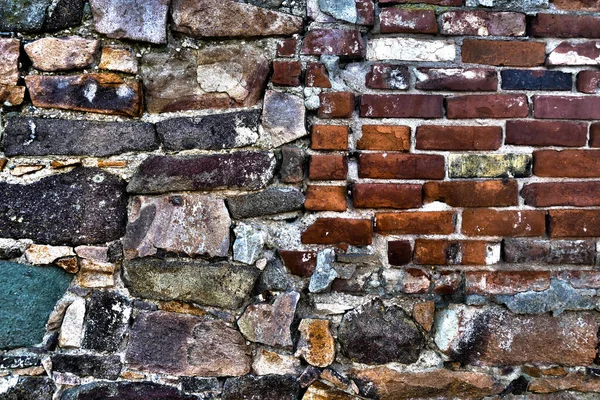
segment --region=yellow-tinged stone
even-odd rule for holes
[[[432,301],[425,301],[427,302],[418,303],[413,306],[413,317],[417,323],[419,323],[423,328],[427,332],[431,331],[434,319],[435,307],[435,303]]]
[[[303,319],[298,327],[301,335],[296,356],[301,356],[311,365],[319,367],[325,367],[331,364],[335,359],[335,344],[334,339],[329,329],[329,320],[311,319]]]
[[[489,154],[485,155],[449,155],[449,178],[508,178],[513,177],[518,178],[531,176],[532,172],[532,155],[528,154]]]
[[[42,165],[18,165],[11,169],[10,172],[11,174],[18,177],[36,172],[44,168],[44,166]]]
[[[359,398],[320,382],[316,382],[310,386],[301,400],[353,400]]]
[[[160,310],[178,313],[194,315],[198,316],[202,316],[206,315],[206,311],[195,306],[187,303],[176,301],[168,301],[166,302],[160,302],[158,306]]]
[[[114,277],[115,265],[111,263],[103,262],[87,259],[80,259],[80,270],[78,274],[78,282],[81,287],[96,288],[110,287],[114,286]]]
[[[99,67],[101,69],[116,71],[133,74],[137,74],[138,70],[138,62],[134,55],[129,49],[114,47],[106,46],[108,47],[103,47]]]
[[[260,349],[254,358],[252,368],[256,375],[268,375],[272,374],[281,375],[297,375],[301,368],[300,360],[292,356],[280,354],[270,351],[264,349]]]
[[[72,248],[68,246],[55,246],[34,244],[29,246],[25,252],[25,256],[28,262],[35,265],[45,265],[54,263],[56,260],[67,257],[76,256]]]

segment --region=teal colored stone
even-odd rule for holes
[[[53,0],[2,0],[0,3],[0,32],[38,32],[42,30],[47,9]]]
[[[45,333],[45,326],[50,314],[58,300],[62,297],[68,287],[72,277],[62,269],[48,266],[42,267],[36,267],[15,263],[0,261],[0,272],[2,276],[0,287],[0,349],[4,349],[31,346],[41,342]]]
[[[356,23],[358,18],[355,0],[319,0],[319,6],[321,11],[334,17],[334,18],[352,23]]]

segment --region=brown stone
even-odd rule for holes
[[[377,213],[376,217],[375,232],[385,235],[418,234],[449,234],[454,233],[455,229],[454,222],[454,212],[443,211],[441,212],[407,212],[385,213]]]
[[[72,166],[78,166],[82,165],[82,163],[81,159],[64,159],[62,160],[52,160],[51,163],[51,167],[57,169],[64,168]]]
[[[24,46],[25,51],[31,60],[34,68],[44,71],[59,71],[75,69],[82,69],[91,65],[94,61],[100,45],[100,40],[90,40],[76,36],[58,38],[46,37],[29,43]]]
[[[171,301],[163,301],[159,302],[158,306],[159,310],[176,313],[186,314],[198,316],[206,316],[207,312],[195,305],[173,300]]]
[[[506,135],[505,140],[506,144],[529,146],[551,146],[580,147],[585,146],[587,139],[587,124],[583,123],[560,121],[507,121],[506,126]]]
[[[36,107],[47,108],[55,108],[135,117],[140,115],[142,111],[142,92],[141,83],[135,80],[126,80],[115,74],[105,73],[107,74],[86,74],[67,76],[39,76],[30,75],[26,77],[26,85],[28,89],[33,103]]]
[[[91,288],[105,288],[114,286],[114,282],[115,264],[107,262],[104,262],[85,258],[80,260],[80,269],[77,276],[78,280],[78,284],[82,287]]]
[[[310,159],[309,170],[309,178],[312,180],[346,180],[348,168],[347,158],[341,155],[327,154],[328,155],[321,154],[317,155],[312,155]]]
[[[347,210],[346,186],[326,186],[308,185],[306,192],[306,197],[304,205],[306,210],[315,211],[332,211],[343,212]]]
[[[600,96],[533,96],[535,118],[548,119],[562,119],[591,120],[600,119]]]
[[[424,202],[428,203],[436,201],[441,201],[453,207],[495,207],[518,206],[518,185],[516,180],[486,180],[484,181],[459,181],[437,182],[428,182],[424,184]]]
[[[400,4],[415,3],[430,4],[442,6],[459,7],[463,5],[463,0],[379,0],[380,3],[385,4]]]
[[[460,68],[418,68],[416,75],[417,81],[416,88],[422,90],[440,90],[463,91],[496,91],[498,88],[498,81],[497,72],[491,69],[477,68],[466,69]]]
[[[21,165],[16,165],[12,168],[10,170],[10,174],[18,177],[34,173],[44,169],[44,165],[37,165],[23,164],[19,164]]]
[[[600,182],[542,182],[538,183],[532,183],[524,186],[521,195],[525,200],[525,204],[536,207],[563,206],[586,207],[596,206],[600,205]]]
[[[319,95],[320,102],[320,106],[318,110],[318,117],[323,119],[330,118],[351,118],[354,110],[355,100],[354,94],[350,92],[326,92]]]
[[[492,95],[469,95],[453,97],[447,99],[447,118],[451,119],[474,118],[497,118],[501,119],[512,118],[526,118],[529,114],[528,98],[524,95],[498,94]]]
[[[600,212],[597,210],[549,210],[549,234],[551,238],[574,237],[595,237],[600,236]]]
[[[559,9],[568,10],[594,11],[600,11],[600,0],[553,0],[554,5]]]
[[[330,83],[328,72],[324,65],[321,63],[309,62],[311,63],[307,63],[305,75],[305,86],[310,87],[331,88],[331,81]]]
[[[302,67],[300,61],[273,61],[273,74],[271,79],[273,84],[281,86],[300,86],[300,76],[302,71]]]
[[[598,65],[598,60],[600,57],[600,42],[596,41],[587,41],[579,43],[574,43],[565,41],[559,44],[548,56],[546,63],[549,66],[568,65],[566,66],[583,65]]]
[[[526,32],[526,23],[525,14],[520,13],[504,12],[468,11],[449,11],[442,14],[441,19],[441,34],[446,35],[471,36],[524,36]]]
[[[366,74],[365,81],[366,87],[373,89],[407,90],[410,86],[410,73],[408,67],[403,65],[383,64],[377,63],[372,65],[371,66],[371,71]]]
[[[0,85],[0,105],[4,105],[9,107],[21,105],[23,103],[25,94],[25,87],[19,86],[14,86]]]
[[[562,177],[587,178],[600,177],[600,150],[565,150],[561,151],[553,150],[540,150],[533,153],[534,158],[533,169],[535,175],[545,177]]]
[[[0,38],[0,85],[15,85],[18,83],[19,77],[18,61],[20,52],[20,41],[17,39],[6,39]]]
[[[434,301],[427,301],[423,302],[414,304],[413,309],[413,317],[418,324],[421,325],[426,332],[430,332],[432,328],[434,320],[435,306]]]
[[[131,50],[123,48],[106,46],[102,48],[102,50],[99,68],[102,69],[127,73],[134,74],[138,74],[138,62]]]
[[[310,385],[301,400],[357,400],[358,398],[340,390],[327,385],[318,381]]]
[[[365,50],[364,43],[360,31],[356,30],[326,29],[314,29],[306,34],[302,47],[302,54],[317,55],[333,55],[353,57],[355,58],[364,56]]]
[[[279,253],[286,267],[292,274],[304,277],[311,277],[316,267],[317,256],[317,252],[305,251],[279,250]]]
[[[506,210],[501,211],[488,209],[468,209],[463,212],[462,229],[462,233],[468,236],[541,236],[545,234],[545,221],[546,213],[543,211],[533,211],[529,210],[521,211]]]
[[[302,244],[330,244],[334,245],[343,244],[361,246],[370,245],[372,242],[372,237],[373,229],[371,219],[322,218],[318,218],[315,222],[306,229],[302,234]]]
[[[297,43],[297,39],[293,38],[288,39],[281,40],[277,45],[277,57],[294,57],[296,51]]]
[[[360,117],[377,118],[443,118],[443,96],[429,95],[400,94],[394,95],[383,95],[365,94],[361,96],[360,113]]]
[[[502,144],[502,128],[493,126],[452,126],[422,125],[417,128],[416,137],[416,148],[423,150],[434,150],[457,151],[463,150],[470,151],[495,150],[499,149]]]
[[[323,368],[328,366],[334,362],[335,358],[335,341],[329,329],[330,320],[310,319],[302,319],[298,328],[301,335],[297,347],[296,356],[301,356],[309,364],[314,366]]]
[[[98,167],[105,168],[125,168],[128,164],[128,162],[124,160],[98,160],[98,164],[97,162]]]
[[[556,378],[557,377],[533,379],[528,388],[528,391],[535,393],[550,393],[566,391],[571,391],[587,393],[600,393],[600,377],[593,374],[585,374],[582,372],[574,372],[566,375],[567,376]]]
[[[580,37],[593,38],[600,38],[600,27],[599,29],[600,20],[597,16],[585,15],[565,15],[538,13],[532,21],[531,30],[531,35],[535,37],[572,38]]]
[[[550,288],[550,272],[546,271],[468,271],[465,273],[466,289],[466,294],[491,295],[513,295],[521,292],[530,291],[542,291]]]
[[[0,173],[3,170],[8,160],[5,158],[0,158]]]
[[[406,126],[374,125],[362,125],[362,135],[357,144],[357,149],[368,150],[408,151],[410,148],[410,127]]]
[[[422,186],[418,184],[381,184],[357,183],[353,186],[352,193],[353,203],[355,208],[389,208],[402,209],[419,208],[422,204]]]
[[[372,153],[360,154],[359,161],[359,178],[387,179],[443,179],[445,175],[444,165],[445,161],[443,156],[424,154]]]
[[[465,39],[462,48],[462,61],[465,63],[484,64],[488,65],[507,66],[523,67],[543,65],[546,58],[545,47],[545,43],[541,42],[503,41],[479,40]]]
[[[348,142],[349,128],[348,126],[326,125],[312,125],[311,148],[315,150],[348,150]]]
[[[434,34],[438,32],[436,16],[434,10],[418,9],[403,9],[389,7],[391,8],[383,8],[380,14],[381,33],[425,33]]]

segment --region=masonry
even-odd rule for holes
[[[127,400],[592,399],[600,397],[600,254],[600,0],[35,0],[0,0],[0,400]]]

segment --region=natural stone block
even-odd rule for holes
[[[300,388],[295,376],[277,375],[266,375],[258,377],[250,376],[245,376],[237,378],[231,378],[226,381],[223,390],[223,400],[255,399],[268,400],[294,400],[298,398]]]
[[[67,309],[64,315],[58,340],[60,347],[65,348],[77,348],[81,347],[83,336],[83,331],[84,319],[86,311],[86,301],[82,298],[76,298]]]
[[[46,18],[43,30],[52,32],[80,25],[84,14],[85,0],[58,0],[51,11],[50,10]]]
[[[101,69],[116,71],[133,74],[138,74],[138,62],[131,50],[125,48],[105,46],[102,50],[100,62],[98,66]]]
[[[227,199],[227,204],[231,212],[232,217],[236,219],[248,218],[289,212],[301,210],[305,198],[300,190],[293,188],[282,188],[272,187],[260,192],[235,197]]]
[[[25,94],[25,87],[21,86],[14,86],[0,85],[0,105],[3,105],[9,107],[19,106],[23,103]]]
[[[280,171],[280,180],[284,183],[298,183],[303,181],[306,161],[306,156],[304,150],[296,146],[286,145],[281,148],[282,160]]]
[[[506,178],[511,177],[518,178],[531,176],[532,172],[532,156],[528,154],[505,154],[501,155],[450,155],[449,162],[449,177],[454,178]]]
[[[68,389],[62,395],[61,400],[77,400],[96,399],[104,397],[109,393],[113,399],[126,400],[197,400],[196,396],[184,394],[175,387],[149,382],[135,382],[121,381],[119,382],[94,382]]]
[[[94,288],[101,288],[112,287],[115,283],[114,278],[115,268],[115,264],[111,263],[87,259],[80,259],[80,270],[78,274],[78,282],[81,287]]]
[[[106,291],[94,291],[88,303],[86,318],[85,331],[82,344],[82,348],[90,350],[94,350],[102,352],[114,352],[118,350],[125,335],[129,327],[129,320],[131,316],[131,301],[116,292]]]
[[[56,389],[56,386],[52,379],[45,377],[22,376],[15,379],[17,383],[11,387],[3,386],[7,389],[2,394],[3,398],[10,400],[16,399],[17,400],[51,400]]]
[[[20,41],[17,39],[0,39],[0,85],[17,85],[19,77],[18,61],[20,53]]]
[[[273,91],[266,91],[264,99],[262,121],[262,125],[265,135],[264,141],[269,148],[278,147],[284,144],[295,140],[308,134],[305,127],[305,111],[304,100],[300,97],[281,92]]]
[[[253,361],[252,368],[253,372],[257,375],[297,375],[301,369],[301,364],[300,360],[292,356],[280,354],[270,351],[264,349],[260,349],[255,357]]]
[[[300,340],[297,347],[296,355],[301,356],[311,365],[323,368],[334,362],[335,358],[335,341],[329,329],[330,321],[317,319],[302,319],[298,328],[301,334]]]
[[[100,40],[90,40],[77,36],[59,38],[47,37],[25,44],[24,49],[31,60],[34,68],[44,71],[59,71],[75,69],[82,69],[87,67],[94,62],[95,56],[100,46]]]
[[[240,262],[251,265],[255,263],[259,259],[262,254],[263,249],[267,236],[266,232],[251,225],[243,223],[238,223],[234,229],[234,233],[236,238],[233,247],[233,259]]]
[[[5,32],[40,32],[43,27],[47,8],[51,5],[52,0],[5,0],[0,5],[0,31]]]
[[[122,364],[119,356],[76,355],[72,354],[53,354],[51,357],[53,371],[65,373],[70,373],[81,377],[92,376],[101,379],[105,379],[116,380],[119,376],[122,368]]]
[[[339,276],[338,272],[334,269],[333,265],[335,261],[335,251],[332,249],[325,249],[318,252],[315,270],[312,274],[309,284],[309,291],[312,293],[324,292],[328,290],[335,279]]]

